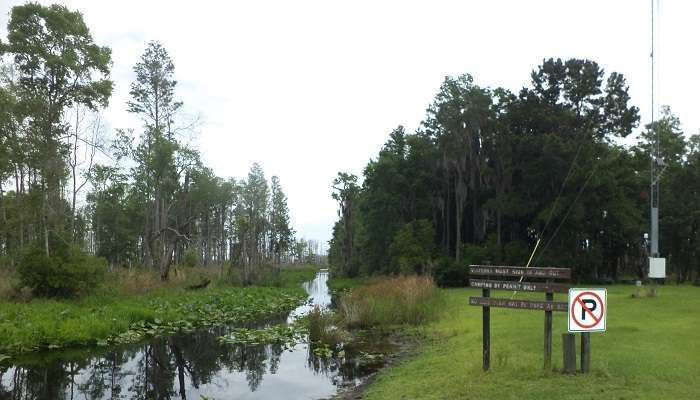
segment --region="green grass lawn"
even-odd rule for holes
[[[79,300],[34,299],[26,304],[0,300],[0,354],[19,354],[46,348],[60,348],[112,343],[124,343],[142,340],[146,337],[172,333],[179,330],[191,330],[208,326],[255,320],[281,314],[290,311],[306,299],[306,294],[300,286],[301,282],[312,279],[317,270],[313,267],[283,269],[280,287],[234,287],[220,283],[201,290],[186,290],[181,287],[171,287],[158,289],[143,295],[127,295],[116,290],[106,288]]]
[[[608,286],[607,333],[591,333],[592,363],[590,375],[565,376],[560,372],[543,372],[543,312],[492,308],[491,346],[491,372],[482,372],[482,308],[468,305],[469,295],[480,295],[480,289],[442,289],[445,303],[440,319],[424,328],[428,341],[416,354],[395,367],[382,372],[377,381],[370,386],[366,395],[367,399],[686,399],[700,399],[700,288],[688,286],[661,286],[657,298],[633,299],[633,286]],[[567,330],[566,313],[556,312],[554,317],[553,366],[557,371],[562,368],[561,334]],[[509,297],[512,292],[492,291],[493,297]],[[526,295],[518,294],[519,298],[543,298],[544,294]],[[555,301],[566,301],[566,295],[555,295]],[[577,350],[580,345],[580,335],[577,335]]]

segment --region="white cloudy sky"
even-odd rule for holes
[[[282,1],[60,0],[62,4],[82,12],[97,42],[112,47],[114,64],[112,74],[116,87],[106,118],[111,128],[139,127],[139,123],[125,112],[129,84],[133,79],[132,68],[149,40],[161,41],[175,60],[179,96],[186,104],[188,112],[203,117],[197,144],[206,163],[220,176],[244,177],[251,163],[259,161],[268,175],[278,175],[289,198],[292,221],[300,236],[328,241],[337,208],[330,196],[330,183],[339,170],[360,174],[368,159],[375,156],[391,130],[400,123],[414,131],[444,77],[467,72],[482,86],[502,86],[516,91],[529,82],[529,73],[546,57],[595,59],[607,70],[626,74],[633,103],[640,107],[643,123],[650,120],[650,2],[645,0],[457,1]],[[697,99],[700,86],[700,56],[696,48],[700,33],[697,2],[664,0],[659,7],[659,102],[669,104],[684,124],[686,133],[697,133],[700,127]],[[4,37],[9,8],[23,1],[0,0],[0,37]]]

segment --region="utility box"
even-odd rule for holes
[[[649,273],[648,277],[655,279],[662,279],[667,277],[665,272],[666,268],[666,262],[665,258],[649,257]]]

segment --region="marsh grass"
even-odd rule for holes
[[[98,290],[98,296],[104,293],[127,296],[137,296],[166,290],[175,290],[198,285],[210,280],[209,286],[220,288],[244,286],[239,267],[228,267],[224,269],[215,266],[209,267],[198,267],[174,266],[171,270],[168,281],[162,282],[157,270],[138,267],[129,269],[125,268],[116,268],[106,273],[105,281]],[[268,287],[294,287],[313,278],[318,269],[316,266],[304,264],[297,265],[283,266],[279,274],[272,266],[263,266],[254,269],[252,286]],[[0,301],[26,302],[31,300],[31,293],[19,287],[16,271],[8,268],[0,268]]]
[[[268,264],[253,268],[251,272],[249,285],[269,287],[289,287],[298,285],[306,281],[312,280],[319,269],[318,266],[307,264],[302,264],[284,265],[280,268]],[[218,280],[217,284],[223,285],[246,286],[243,268],[239,266],[226,267],[224,275]]]
[[[348,340],[348,333],[341,329],[340,321],[337,314],[330,311],[324,310],[316,305],[308,314],[305,318],[308,330],[309,342],[323,344],[333,348],[338,348],[344,342]]]
[[[179,266],[172,269],[168,281],[162,282],[157,271],[140,268],[126,269],[118,269],[108,273],[105,286],[107,290],[117,290],[120,294],[129,295],[141,295],[164,289],[175,289],[195,285],[207,280],[215,282],[221,280],[220,268],[211,267],[207,268],[203,267],[187,267]]]
[[[98,292],[105,293],[112,293],[127,296],[142,295],[162,290],[176,289],[199,283],[204,279],[215,281],[219,280],[220,273],[214,268],[194,268],[176,267],[171,271],[170,280],[162,282],[157,271],[140,268],[127,269],[122,267],[106,272],[104,283],[98,288]],[[20,287],[16,271],[6,268],[0,268],[0,301],[28,302],[32,299],[31,292],[25,288]]]
[[[0,301],[5,301],[10,300],[15,296],[16,292],[15,287],[17,286],[16,281],[16,277],[13,271],[8,268],[0,268]]]
[[[349,278],[342,278],[331,275],[331,280],[330,278],[327,284],[331,292],[338,294],[349,291],[356,288],[372,283],[378,279],[376,278],[361,277]]]
[[[417,325],[430,321],[437,317],[440,309],[440,295],[437,287],[431,277],[421,276],[401,276],[377,280],[365,286],[358,287],[348,292],[341,294],[338,307],[341,317],[346,325],[351,328],[366,328],[406,324]]]

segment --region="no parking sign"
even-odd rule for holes
[[[606,331],[607,292],[606,289],[587,289],[569,288],[568,315],[568,332],[599,332]]]

